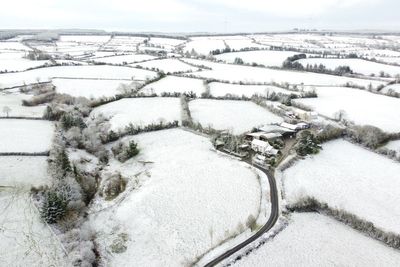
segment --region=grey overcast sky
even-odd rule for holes
[[[251,0],[107,0],[2,0],[3,4],[0,10],[0,29],[39,29],[76,28],[130,31],[187,32],[235,32],[242,31],[251,32],[275,30],[288,30],[294,28],[306,28],[352,30],[368,29],[379,30],[400,30],[400,18],[397,14],[400,9],[400,0]]]

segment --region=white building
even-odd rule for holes
[[[253,139],[251,143],[251,147],[253,151],[257,152],[263,155],[277,155],[279,152],[280,151],[276,149],[268,143],[268,142],[256,139]]]

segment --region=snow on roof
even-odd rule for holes
[[[292,130],[297,130],[298,128],[298,126],[296,125],[284,122],[283,122],[279,125],[282,127]]]
[[[263,137],[267,139],[271,139],[280,137],[283,136],[279,133],[276,133],[260,131],[261,132],[248,133],[245,135],[250,136],[257,138],[258,137]]]
[[[262,134],[263,137],[267,139],[270,139],[282,137],[282,134],[278,133],[274,133],[270,132],[272,133],[266,133]]]
[[[252,145],[254,145],[267,148],[272,146],[268,143],[268,142],[256,139],[253,139],[252,141]]]
[[[295,132],[291,130],[290,129],[279,126],[279,125],[270,124],[268,125],[264,125],[264,126],[260,128],[260,130],[269,133],[278,133]]]

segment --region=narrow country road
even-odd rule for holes
[[[256,165],[251,164],[249,161],[245,161],[256,168],[264,172],[267,176],[269,181],[270,189],[271,213],[269,218],[265,225],[259,229],[256,233],[246,240],[232,248],[227,251],[214,259],[205,265],[205,267],[209,267],[214,266],[243,248],[249,244],[253,242],[273,227],[277,221],[279,216],[279,201],[277,187],[275,178],[274,173]]]

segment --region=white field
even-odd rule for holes
[[[376,59],[383,62],[387,63],[391,63],[400,64],[400,57],[373,57]]]
[[[0,212],[1,216],[0,221],[0,254],[1,265],[6,266],[70,266],[61,249],[60,243],[58,241],[46,225],[41,222],[38,212],[30,200],[29,192],[18,190],[0,191]]]
[[[185,51],[191,52],[193,48],[198,54],[208,55],[212,50],[221,49],[225,49],[226,47],[223,41],[221,40],[214,39],[205,37],[194,37],[196,38],[191,38],[192,40],[185,45],[184,50]]]
[[[226,44],[232,49],[236,50],[236,51],[241,49],[248,48],[267,48],[267,46],[254,43],[252,40],[246,37],[247,38],[239,39],[225,39]]]
[[[215,129],[220,130],[227,130],[232,131],[233,134],[241,134],[252,129],[254,127],[270,123],[283,121],[283,119],[269,112],[263,108],[251,102],[244,101],[220,100],[198,99],[189,102],[189,106],[193,120],[200,123],[204,127],[210,126]]]
[[[397,250],[388,247],[379,242],[367,237],[360,233],[328,217],[314,213],[293,213],[288,226],[284,229],[275,237],[259,248],[235,263],[233,266],[248,267],[257,267],[272,266],[276,267],[293,266],[305,267],[330,266],[351,266],[355,267],[372,266],[397,266],[400,259],[400,255]]]
[[[35,120],[4,119],[3,119],[0,119],[0,152],[43,152],[49,150],[51,145],[54,128],[53,124],[49,121]]]
[[[394,85],[390,85],[385,87],[380,91],[383,93],[390,93],[391,91],[394,92],[400,93],[400,84],[392,84]]]
[[[180,98],[169,98],[151,97],[149,98],[127,98],[112,102],[96,108],[92,111],[91,116],[102,113],[107,117],[110,117],[111,128],[115,130],[122,128],[122,129],[130,123],[136,125],[145,126],[153,123],[157,123],[161,121],[166,122],[181,121],[181,117]]]
[[[126,194],[112,202],[117,203],[123,199],[118,205],[99,213],[93,213],[91,217],[102,256],[106,259],[105,266],[185,266],[226,238],[226,234],[234,232],[239,224],[245,224],[249,215],[257,216],[260,205],[260,184],[254,171],[247,166],[234,159],[214,152],[211,144],[208,139],[179,129],[171,129],[124,138],[125,142],[132,139],[139,144],[141,151],[137,157],[122,164],[111,165],[111,169],[122,170],[128,169],[133,173],[144,172],[135,178],[131,177]],[[128,234],[127,249],[124,253],[113,254],[109,247],[120,232]],[[144,165],[137,161],[152,162]],[[135,186],[135,181],[139,180],[139,186]],[[133,186],[137,189],[130,190]]]
[[[22,100],[30,99],[33,95],[29,95],[20,93],[12,93],[0,92],[0,117],[6,117],[7,114],[3,112],[3,108],[6,106],[10,108],[9,116],[13,116],[36,117],[42,117],[46,106],[44,105],[34,106],[30,107],[22,105]]]
[[[283,62],[289,57],[300,53],[289,51],[279,51],[263,50],[258,51],[252,51],[238,52],[226,53],[215,56],[218,60],[222,60],[228,63],[233,63],[236,58],[240,58],[246,63],[250,64],[254,63],[261,64],[266,66],[270,66],[281,67]]]
[[[30,51],[33,50],[28,47],[19,42],[0,42],[0,50],[15,51]]]
[[[169,73],[180,72],[196,71],[200,69],[199,68],[191,66],[180,61],[176,59],[171,58],[167,58],[167,59],[154,60],[145,62],[138,64],[132,64],[135,66],[137,65],[148,68],[152,68],[157,69],[166,73],[171,72]]]
[[[2,72],[6,71],[10,72],[15,71],[22,71],[27,69],[45,65],[46,64],[50,64],[50,61],[47,60],[35,61],[24,58],[25,52],[11,52],[9,53],[0,53],[0,71]]]
[[[185,59],[184,61],[200,65],[204,65],[212,68],[212,70],[205,70],[201,72],[192,73],[200,77],[212,78],[237,82],[256,82],[254,83],[275,82],[282,83],[287,82],[291,84],[318,85],[330,85],[339,86],[347,83],[351,83],[364,86],[371,84],[375,87],[384,83],[378,81],[363,79],[359,79],[322,74],[306,72],[279,70],[265,68],[245,66],[208,62],[210,61],[190,59]]]
[[[128,36],[114,36],[111,40],[111,41],[106,44],[103,48],[106,50],[110,50],[126,52],[136,52],[136,46],[143,42],[146,38],[142,37]]]
[[[156,45],[158,45],[170,47],[174,47],[178,45],[182,44],[186,41],[185,40],[170,38],[169,38],[151,37],[149,43]]]
[[[400,180],[397,176],[400,172],[400,164],[380,155],[376,154],[358,146],[342,140],[336,140],[325,144],[319,154],[300,161],[290,168],[283,172],[283,181],[288,203],[294,203],[301,197],[310,196],[328,204],[330,207],[343,209],[373,223],[379,228],[396,233],[400,233],[400,208],[397,204],[399,200],[398,188],[400,188]]]
[[[305,59],[301,59],[296,62],[301,63],[304,67],[308,64],[312,65],[317,64],[317,65],[322,64],[328,69],[332,70],[340,66],[348,66],[356,73],[365,75],[369,75],[373,74],[378,76],[381,70],[387,73],[392,76],[400,74],[400,67],[378,63],[365,60],[361,59],[346,59],[324,58],[309,58]]]
[[[121,93],[118,89],[121,84],[125,84],[127,85],[131,83],[131,81],[125,80],[104,80],[82,79],[67,79],[57,78],[52,80],[52,84],[56,86],[56,92],[61,93],[68,94],[75,97],[85,97],[89,99],[95,98],[116,96],[116,94]]]
[[[134,79],[143,80],[147,78],[155,77],[155,73],[150,71],[137,69],[128,67],[118,66],[96,65],[98,66],[62,66],[43,68],[17,73],[10,73],[0,74],[0,88],[16,86],[26,84],[36,83],[38,78],[41,82],[48,81],[52,78],[58,77],[59,78],[90,78],[113,79],[131,80]]]
[[[122,64],[125,62],[128,64],[141,61],[154,59],[157,57],[153,56],[144,54],[132,54],[128,55],[123,55],[95,58],[91,59],[96,62],[101,62],[111,64]]]
[[[400,116],[400,99],[371,93],[363,90],[339,87],[317,87],[316,90],[318,98],[299,99],[294,101],[302,103],[311,107],[317,112],[323,115],[333,118],[335,113],[340,110],[345,110],[347,119],[348,119],[360,125],[372,125],[378,127],[387,132],[400,132],[400,124],[397,123]]]
[[[239,96],[243,95],[249,97],[255,94],[265,96],[269,93],[276,92],[274,93],[293,94],[299,94],[299,93],[287,90],[277,87],[273,86],[261,85],[246,85],[234,84],[215,82],[209,84],[210,88],[210,92],[212,96],[218,97],[222,97],[228,94]]]
[[[148,84],[143,88],[141,92],[148,93],[155,93],[159,95],[163,92],[172,92],[170,93],[176,92],[183,93],[193,91],[198,97],[206,90],[203,84],[203,80],[183,77],[171,76],[166,76],[166,77],[156,82]]]
[[[14,186],[23,187],[38,186],[46,184],[50,184],[51,179],[47,172],[47,157],[37,156],[30,157],[28,156],[2,156],[0,159],[1,163],[0,168],[0,186]]]
[[[394,140],[396,141],[391,141],[387,143],[384,147],[385,147],[392,150],[396,151],[399,156],[400,154],[400,140]]]
[[[108,35],[60,35],[60,39],[58,39],[62,42],[73,42],[81,44],[101,44],[107,42],[110,38],[112,36]]]

